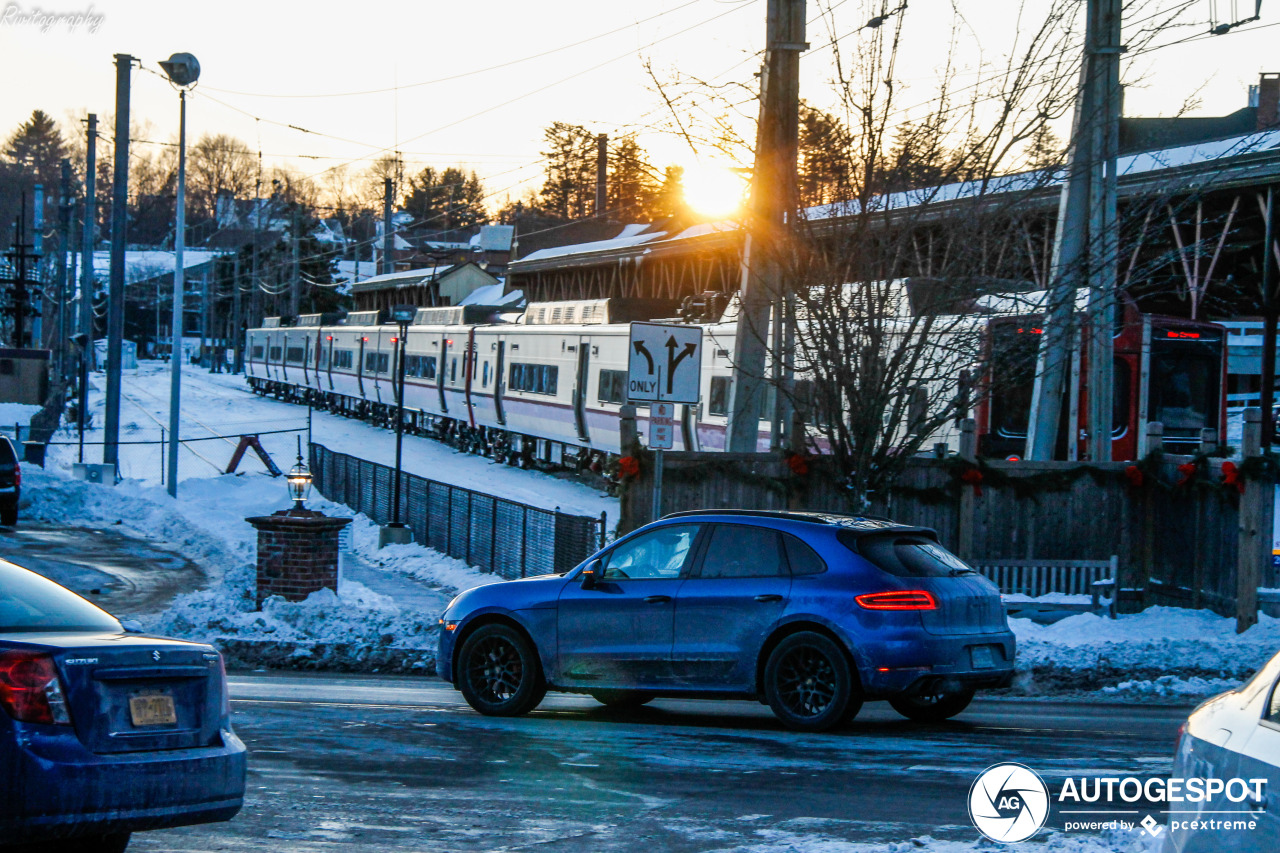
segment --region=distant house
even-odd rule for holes
[[[350,291],[355,303],[354,311],[389,310],[396,305],[409,304],[421,307],[458,305],[475,290],[502,285],[499,280],[473,262],[457,264],[397,272],[375,276],[351,285]]]

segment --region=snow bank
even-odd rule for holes
[[[1140,613],[1123,615],[1114,620],[1090,613],[1072,616],[1050,625],[1040,625],[1026,619],[1009,620],[1018,640],[1019,691],[1033,694],[1048,691],[1109,689],[1108,693],[1119,698],[1163,698],[1184,700],[1212,695],[1237,686],[1280,650],[1280,620],[1261,614],[1257,625],[1240,635],[1235,632],[1235,621],[1204,610],[1152,607]]]
[[[14,403],[0,403],[0,428],[11,428],[16,424],[27,425],[33,416],[41,410],[41,406],[28,404]]]
[[[366,517],[322,499],[308,505],[329,515],[352,517],[354,559],[373,570],[374,585],[380,573],[415,579],[411,594],[386,595],[344,576],[338,593],[325,589],[296,604],[272,597],[255,611],[256,532],[244,518],[269,514],[290,504],[280,480],[254,474],[183,481],[176,502],[163,489],[128,480],[113,488],[64,478],[31,466],[23,492],[23,512],[27,517],[71,525],[117,525],[132,535],[165,542],[202,565],[212,580],[209,588],[178,596],[167,611],[141,620],[148,631],[218,644],[240,663],[355,669],[430,670],[433,665],[438,617],[449,597],[458,591],[497,580],[464,563],[420,546],[406,545],[377,551],[377,526]]]

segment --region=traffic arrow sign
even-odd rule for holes
[[[629,402],[665,402],[695,404],[699,401],[702,334],[702,327],[633,322],[630,326],[629,364],[627,394]]]

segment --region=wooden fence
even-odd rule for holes
[[[1238,616],[1238,602],[1248,611],[1249,589],[1280,587],[1280,576],[1270,562],[1274,482],[1259,473],[1260,465],[1238,467],[1249,495],[1226,483],[1222,458],[1154,455],[1134,471],[1130,463],[1020,462],[912,458],[893,490],[873,497],[866,513],[937,530],[941,541],[964,558],[979,561],[1001,559],[1105,560],[1117,556],[1123,609],[1159,604],[1207,608]],[[851,512],[855,503],[823,459],[807,459],[807,474],[796,474],[781,454],[669,453],[665,454],[662,513],[694,508],[796,509]],[[625,532],[651,520],[652,456],[641,450],[641,471],[626,483],[619,531]],[[969,468],[984,474],[980,483],[960,479]]]

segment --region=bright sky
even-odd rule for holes
[[[95,111],[102,118],[114,111],[114,53],[130,53],[152,72],[134,71],[133,118],[153,124],[153,139],[176,138],[177,98],[155,64],[178,50],[196,54],[204,71],[189,105],[189,139],[206,132],[227,132],[262,150],[267,163],[282,162],[311,175],[348,161],[353,174],[384,151],[400,149],[411,171],[426,165],[475,168],[497,203],[539,179],[543,128],[556,119],[614,135],[637,130],[656,165],[695,163],[688,147],[678,137],[649,130],[669,117],[643,66],[647,59],[662,80],[680,73],[754,89],[767,0],[639,0],[629,3],[588,0],[409,2],[312,0],[309,4],[237,0],[198,4],[153,0],[42,0],[7,4],[0,14],[0,78],[7,82],[0,108],[0,133],[6,136],[37,107],[63,121]],[[1280,71],[1280,0],[1263,5],[1263,21],[1225,36],[1200,38],[1210,17],[1252,16],[1254,0],[1159,0],[1165,8],[1187,6],[1189,26],[1160,34],[1159,44],[1191,39],[1127,61],[1125,79],[1143,81],[1126,92],[1127,115],[1170,114],[1199,88],[1203,115],[1227,114],[1245,105],[1247,87],[1263,71]],[[1006,49],[1016,32],[1015,0],[912,0],[907,15],[909,55],[901,76],[925,98],[944,47],[953,4],[969,24],[960,42],[993,58]],[[819,106],[831,103],[832,51],[812,49],[803,60],[802,96]],[[808,0],[810,21],[826,9],[840,35],[854,34],[869,17],[865,0]],[[20,16],[35,13],[99,16],[95,29],[58,22],[43,31]],[[831,41],[827,23],[812,23],[807,38],[816,47]],[[729,89],[738,101],[749,89]],[[1045,0],[1026,0],[1033,11]]]

